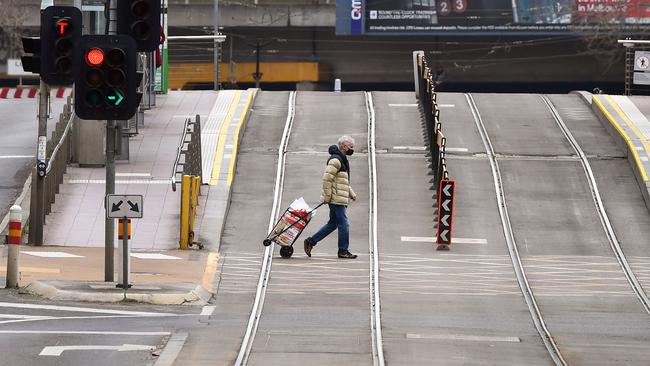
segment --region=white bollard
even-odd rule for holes
[[[341,92],[341,79],[337,78],[336,80],[335,78],[334,91],[337,92]]]
[[[20,206],[15,205],[10,208],[10,215],[8,235],[8,254],[6,284],[6,288],[19,288],[19,260],[22,231],[22,210]]]

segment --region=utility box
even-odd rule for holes
[[[73,162],[77,162],[80,167],[99,167],[105,165],[106,137],[106,120],[85,120],[75,117],[75,127],[73,137]]]

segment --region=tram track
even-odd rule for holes
[[[547,327],[540,309],[535,299],[531,286],[530,286],[514,235],[507,206],[506,196],[500,169],[495,151],[477,106],[472,95],[466,92],[465,96],[486,151],[490,164],[493,177],[496,194],[497,204],[508,249],[508,252],[513,265],[518,284],[527,306],[535,327],[542,340],[545,347],[554,363],[557,365],[568,365],[550,331]]]
[[[633,271],[621,247],[618,239],[605,209],[597,183],[587,156],[564,122],[560,114],[549,98],[545,95],[540,95],[540,97],[548,108],[558,126],[562,131],[576,153],[579,157],[588,182],[591,193],[601,224],[610,244],[612,250],[620,266],[622,271],[635,294],[641,303],[645,311],[650,315],[650,301],[648,297]]]
[[[383,350],[383,339],[381,331],[380,301],[379,292],[379,264],[377,238],[377,182],[375,146],[375,126],[374,109],[371,93],[367,92],[364,95],[367,115],[368,173],[369,197],[368,214],[369,262],[369,302],[370,320],[369,329],[371,334],[373,366],[381,366],[385,365]],[[262,315],[267,291],[272,274],[274,245],[270,245],[264,249],[256,291],[245,333],[234,365],[239,366],[246,365],[252,353],[254,343]],[[294,121],[296,108],[296,92],[290,92],[287,116],[279,147],[272,209],[269,221],[268,232],[272,229],[282,213],[282,208],[281,204],[284,191],[287,151]]]

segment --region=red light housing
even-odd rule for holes
[[[104,61],[104,57],[105,59],[104,53],[101,49],[95,48],[93,48],[86,52],[85,60],[89,66],[100,66]]]

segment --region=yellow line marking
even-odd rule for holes
[[[613,107],[617,112],[624,120],[632,130],[639,139],[643,146],[646,151],[647,155],[650,156],[650,143],[649,145],[647,139],[645,136],[638,128],[634,122],[629,119],[629,117],[611,97],[610,95],[604,96],[609,100]]]
[[[242,92],[241,90],[237,90],[232,102],[226,117],[219,131],[217,148],[214,162],[211,174],[210,185],[218,185],[219,175],[220,171],[224,153],[228,130],[232,122],[233,117],[237,106],[241,98]]]
[[[217,268],[217,261],[219,257],[219,252],[210,252],[206,261],[206,267],[203,276],[202,283],[202,287],[208,291],[212,292],[214,279]]]
[[[601,110],[605,115],[608,120],[614,127],[623,138],[626,142],[633,157],[640,171],[641,177],[644,182],[649,181],[644,167],[643,166],[638,153],[630,137],[611,114],[609,112],[599,99],[595,96],[591,96],[593,101]],[[615,105],[617,106],[615,102],[609,98],[608,101],[616,111]],[[626,123],[632,123],[630,122],[626,122],[630,119],[623,118]],[[605,96],[606,100],[609,96]],[[619,113],[617,109],[617,113]]]
[[[235,132],[233,146],[232,154],[231,158],[227,181],[227,185],[230,186],[232,183],[233,178],[236,159],[236,155],[238,150],[238,144],[240,129],[245,119],[251,103],[253,92],[248,92],[248,98],[245,105],[241,115]]]

